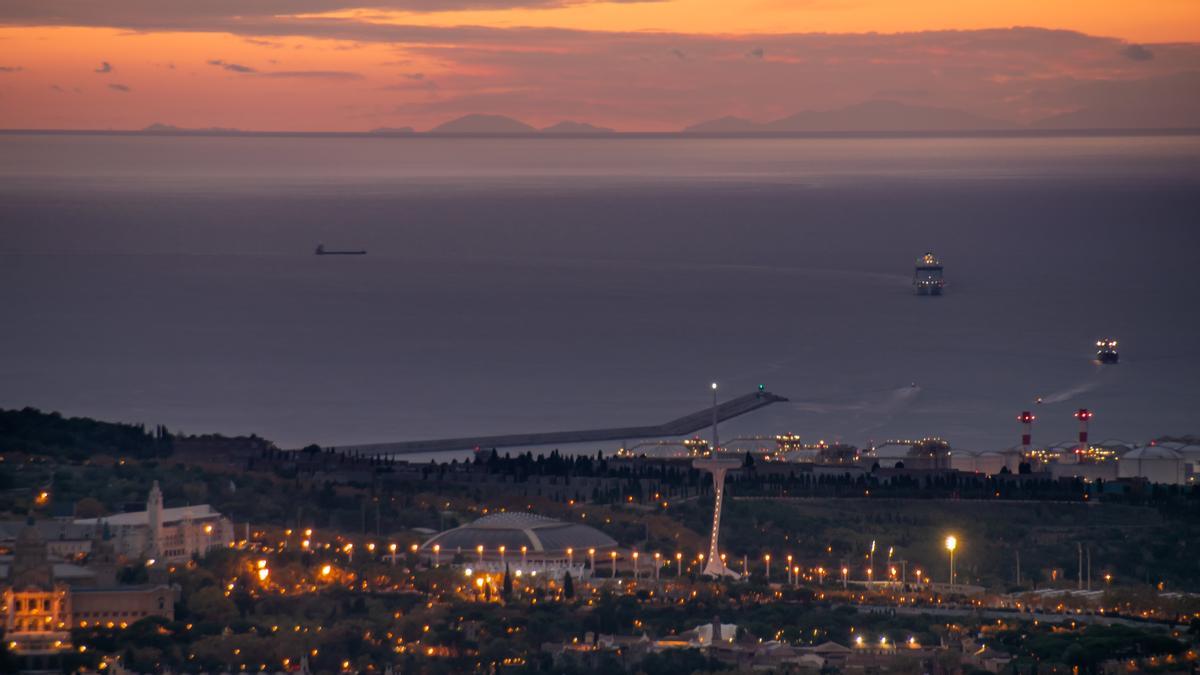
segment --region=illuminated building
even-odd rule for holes
[[[70,629],[86,622],[117,626],[128,625],[149,616],[174,617],[174,605],[178,591],[167,584],[161,568],[150,570],[150,583],[137,586],[118,585],[116,579],[117,557],[111,541],[103,529],[96,530],[86,567],[51,560],[47,543],[31,518],[14,543],[11,561],[4,569],[3,602],[0,620],[9,649],[27,669],[46,669],[54,667],[61,655],[71,649]]]
[[[110,528],[118,553],[124,557],[154,559],[167,562],[183,562],[205,554],[211,549],[227,547],[234,539],[233,524],[208,504],[168,508],[164,508],[161,490],[155,481],[148,497],[146,511],[118,514],[97,518],[74,520],[75,524],[93,526],[102,525]]]

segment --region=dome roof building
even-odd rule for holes
[[[421,545],[420,550],[424,558],[434,564],[451,563],[457,556],[465,564],[472,564],[476,567],[503,567],[506,563],[518,567],[545,569],[565,566],[581,568],[591,548],[596,551],[596,557],[606,556],[617,547],[617,542],[605,533],[586,525],[567,522],[531,513],[517,512],[505,512],[482,517],[468,524],[436,534]]]
[[[538,554],[539,558],[554,557],[566,557],[568,548],[583,552],[590,548],[601,549],[615,548],[618,544],[611,537],[590,526],[562,521],[530,513],[507,512],[485,516],[469,524],[440,533],[426,541],[421,548],[430,551],[434,545],[439,545],[442,552],[460,552],[475,554],[478,546],[483,545],[485,556],[499,556],[499,546],[504,546],[507,553],[519,553],[523,545],[527,548],[527,555]]]

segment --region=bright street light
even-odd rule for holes
[[[951,535],[946,537],[945,546],[949,553],[950,563],[950,585],[952,589],[955,584],[954,553],[957,547],[957,540],[955,536]]]

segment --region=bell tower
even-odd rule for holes
[[[146,557],[156,559],[162,558],[163,498],[158,482],[154,480],[147,502],[147,512],[148,536]]]

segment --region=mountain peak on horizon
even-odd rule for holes
[[[585,122],[581,122],[565,120],[541,129],[541,133],[554,134],[604,134],[615,133],[614,129],[595,125]]]
[[[486,134],[507,134],[536,132],[535,128],[516,119],[502,115],[473,113],[450,120],[431,129],[429,133]]]

